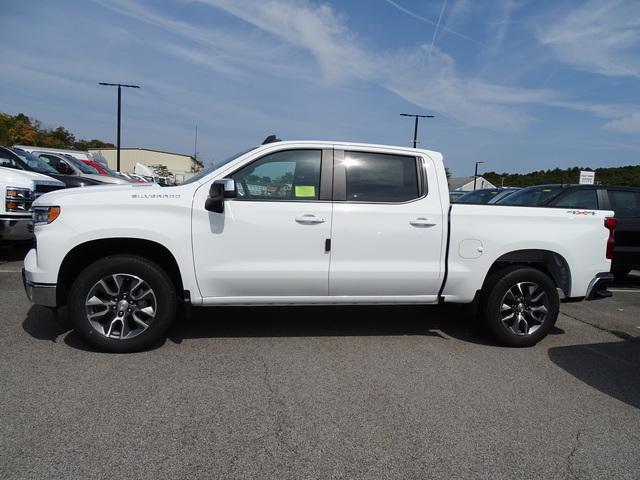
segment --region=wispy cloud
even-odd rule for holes
[[[282,75],[307,81],[321,81],[330,86],[362,81],[379,86],[420,107],[454,118],[467,125],[498,130],[522,130],[536,120],[526,106],[541,105],[588,112],[603,118],[618,120],[632,112],[614,105],[603,105],[572,101],[550,89],[521,88],[487,82],[459,72],[453,58],[435,45],[438,28],[444,31],[443,18],[446,1],[442,5],[439,18],[434,22],[406,10],[393,0],[384,1],[404,12],[435,26],[431,43],[404,51],[374,51],[348,27],[348,19],[340,15],[330,5],[290,0],[266,0],[259,2],[244,0],[196,0],[196,2],[226,12],[253,29],[231,32],[215,27],[199,27],[167,17],[132,0],[117,0],[108,3],[98,0],[100,4],[127,16],[173,33],[187,41],[180,45],[165,43],[155,45],[167,53],[236,78],[241,78],[249,72],[261,71],[266,75]],[[505,38],[507,25],[516,4],[509,0],[492,20],[498,22],[498,30],[489,49],[489,55],[495,55]]]
[[[634,112],[629,116],[611,121],[605,124],[605,128],[611,131],[633,134],[640,134],[640,112]]]
[[[542,44],[549,46],[560,60],[573,66],[578,69],[611,76],[640,76],[640,57],[637,50],[640,45],[640,3],[636,0],[591,0],[550,23],[545,23],[538,28],[537,37]]]

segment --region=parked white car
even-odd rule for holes
[[[32,204],[36,198],[45,193],[65,188],[65,184],[60,181],[39,173],[0,166],[0,189],[4,198],[0,211],[0,242],[13,241],[25,241],[31,239],[33,235],[29,228],[31,223],[32,216],[31,212]]]
[[[473,303],[499,342],[511,346],[530,346],[542,339],[555,324],[561,298],[576,300],[606,297],[615,222],[610,211],[450,204],[446,176],[440,152],[365,144],[303,141],[269,143],[249,150],[198,174],[179,187],[159,188],[150,184],[82,189],[47,194],[34,203],[36,246],[25,258],[24,281],[27,295],[36,303],[53,307],[66,304],[76,330],[91,344],[107,351],[131,351],[147,347],[165,334],[181,300],[188,305],[406,304]]]

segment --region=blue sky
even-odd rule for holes
[[[143,89],[123,91],[123,145],[192,153],[195,124],[199,128],[198,153],[203,160],[219,159],[257,143],[272,132],[284,139],[326,139],[409,145],[412,137],[412,121],[399,116],[401,112],[437,115],[420,126],[421,146],[443,152],[446,162],[456,176],[473,174],[474,161],[484,161],[486,170],[517,172],[578,165],[595,167],[640,164],[640,3],[636,0],[579,1],[369,0],[332,1],[248,0],[151,1],[137,0],[55,1],[4,1],[0,18],[0,56],[3,60],[0,88],[0,111],[29,114],[50,126],[64,125],[80,138],[98,138],[115,142],[115,90],[97,86],[100,81],[140,84]]]

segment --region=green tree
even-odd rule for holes
[[[79,150],[97,149],[108,148],[115,148],[114,144],[106,142],[96,139],[90,140],[79,140],[74,142],[73,148]]]
[[[158,165],[152,165],[150,166],[154,171],[155,174],[161,177],[171,177],[172,175],[170,171],[168,170],[167,166],[160,164],[156,164]]]

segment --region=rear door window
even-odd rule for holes
[[[403,202],[415,199],[420,196],[416,157],[363,152],[345,151],[344,158],[346,185],[346,200],[356,202]]]

